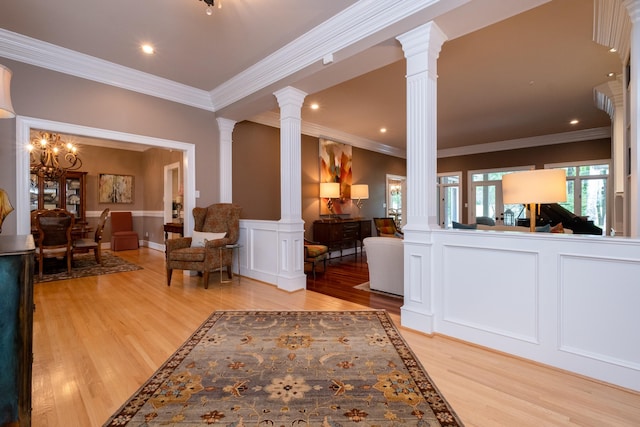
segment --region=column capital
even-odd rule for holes
[[[302,106],[307,93],[293,87],[288,86],[273,93],[277,100],[281,110],[281,116],[289,116],[293,111],[295,117],[300,117],[300,109]]]
[[[237,122],[233,120],[221,117],[216,118],[216,122],[217,121],[220,133],[227,132],[232,132]]]
[[[410,75],[430,68],[429,64],[433,62],[438,58],[442,45],[446,42],[448,38],[435,22],[432,21],[425,24],[397,37],[401,44],[406,58],[417,58],[422,55],[424,61],[412,61],[415,66],[408,66],[407,70]],[[414,70],[417,66],[419,69]]]

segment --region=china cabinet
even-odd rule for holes
[[[50,180],[40,177],[35,174],[30,174],[30,210],[62,208],[67,210],[75,215],[75,223],[82,223],[86,221],[86,172],[68,172],[57,180]]]

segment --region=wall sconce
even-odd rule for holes
[[[530,231],[535,232],[537,212],[535,206],[544,203],[554,203],[566,201],[566,172],[562,169],[540,169],[507,174],[502,177],[503,202],[506,204],[528,204],[530,207]]]
[[[0,65],[0,118],[11,118],[15,117],[15,113],[11,102],[10,91],[10,84],[12,73],[6,66]]]
[[[333,205],[333,198],[340,198],[340,183],[330,183],[320,183],[320,198],[324,198],[328,199],[327,203],[327,207],[331,214],[334,214]]]
[[[356,201],[355,203],[359,210],[362,206],[362,200],[365,200],[369,198],[369,189],[367,184],[361,184],[357,185],[351,185],[351,199]]]

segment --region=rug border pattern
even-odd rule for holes
[[[276,315],[289,314],[334,315],[347,315],[367,313],[371,313],[376,315],[406,368],[411,374],[425,400],[440,422],[442,427],[464,426],[455,412],[442,395],[395,325],[385,310],[280,310],[217,310],[212,313],[196,330],[158,369],[105,423],[102,427],[119,426],[126,426],[131,418],[141,409],[174,370],[189,354],[193,349],[207,334],[211,327],[222,317],[230,315]],[[441,422],[448,419],[452,422]]]

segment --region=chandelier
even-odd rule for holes
[[[215,5],[215,0],[201,0],[199,1],[204,1],[207,5],[207,7],[205,11],[207,15],[211,16],[213,12],[213,8]],[[222,7],[222,1],[220,0],[218,0],[218,9],[221,9]]]
[[[77,147],[62,140],[59,134],[44,132],[40,132],[38,137],[34,138],[28,146],[30,154],[30,172],[48,180],[57,180],[67,172],[79,169],[82,165],[82,161],[77,154]]]

